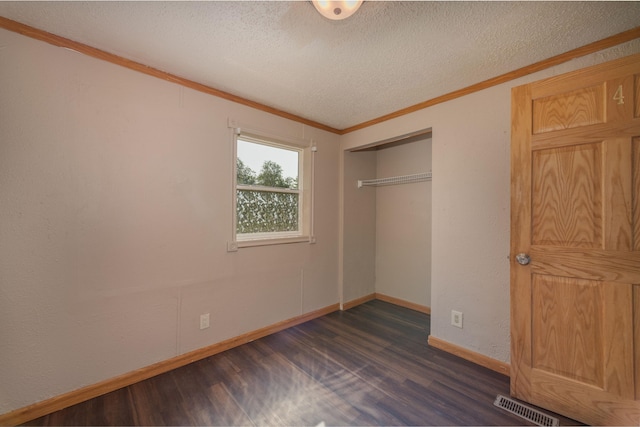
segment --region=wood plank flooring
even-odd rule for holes
[[[497,394],[509,395],[509,379],[504,376],[428,346],[429,315],[375,300],[343,312],[336,312],[289,329],[35,420],[27,425],[262,425],[315,426],[323,422],[327,425],[522,425],[526,422],[492,405]],[[560,416],[562,424],[577,424]]]

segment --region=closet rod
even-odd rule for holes
[[[365,186],[376,186],[389,185],[402,184],[413,183],[417,182],[428,181],[432,179],[432,172],[428,172],[424,173],[420,173],[416,174],[399,176],[383,178],[366,180],[357,180],[358,188]]]

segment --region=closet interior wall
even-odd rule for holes
[[[420,305],[430,307],[431,247],[431,180],[413,183],[376,187],[376,249],[375,272],[375,291],[379,293]],[[431,137],[412,142],[383,148],[377,151],[377,178],[408,175],[431,171]]]
[[[431,171],[431,134],[359,151],[344,151],[344,174],[343,293],[343,302],[348,302],[375,292],[430,308],[431,268],[431,181],[404,184],[357,188],[357,180],[408,175]]]

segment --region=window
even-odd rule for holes
[[[232,250],[239,247],[306,241],[310,241],[311,179],[311,144],[285,142],[236,130],[235,142],[234,243]]]

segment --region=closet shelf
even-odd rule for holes
[[[429,181],[432,179],[432,172],[425,172],[427,173],[422,173],[407,175],[391,177],[357,181],[358,188],[365,186],[381,186],[388,185],[405,184],[418,182]]]

